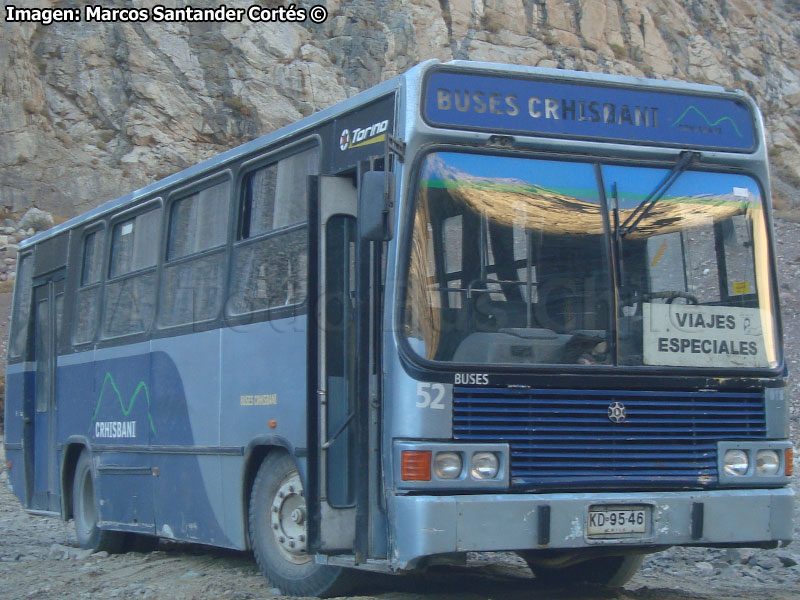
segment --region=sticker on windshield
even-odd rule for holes
[[[732,287],[733,295],[740,295],[749,294],[751,290],[749,281],[736,281],[732,283]]]
[[[751,308],[715,306],[690,306],[667,304],[643,303],[643,336],[644,364],[651,365],[701,367],[768,367],[765,350],[759,308]]]

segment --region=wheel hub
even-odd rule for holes
[[[291,516],[292,521],[298,525],[302,525],[305,519],[304,509],[300,508],[297,508],[292,511]]]
[[[307,552],[306,507],[299,475],[295,472],[291,474],[282,481],[274,497],[270,510],[270,522],[272,531],[279,549],[291,561],[299,564],[307,562],[310,558]]]

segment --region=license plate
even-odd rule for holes
[[[647,532],[648,507],[590,507],[587,518],[587,536],[602,536],[632,534],[642,534]]]

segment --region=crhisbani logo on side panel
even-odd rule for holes
[[[106,373],[92,417],[88,433],[96,439],[113,438],[137,438],[137,420],[131,418],[132,412],[138,401],[146,403],[146,414],[150,430],[155,436],[156,432],[150,409],[150,393],[148,387],[144,381],[139,382],[127,402],[123,401],[123,397],[111,373]],[[130,420],[100,420],[101,412],[114,413],[118,411]]]
[[[365,128],[356,127],[351,131],[347,128],[343,129],[340,134],[339,143],[340,150],[345,151],[381,142],[386,140],[386,133],[389,123],[388,119],[375,123]]]

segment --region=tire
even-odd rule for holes
[[[528,556],[521,554],[527,562],[537,581],[546,585],[571,585],[583,583],[589,583],[614,588],[621,587],[633,577],[640,567],[644,559],[644,554],[632,554],[595,558],[564,567],[548,567],[538,564]]]
[[[117,553],[121,551],[126,538],[123,532],[105,530],[98,527],[99,511],[94,491],[95,490],[91,456],[88,450],[84,450],[80,456],[76,468],[73,483],[73,514],[75,525],[77,541],[81,548],[112,553]]]
[[[268,455],[261,464],[254,482],[249,502],[249,535],[255,558],[262,573],[274,588],[278,588],[283,595],[328,597],[347,594],[356,582],[351,572],[341,567],[317,564],[312,556],[306,552],[307,533],[306,522],[306,508],[302,485],[294,460],[289,455],[282,452],[273,452]]]

